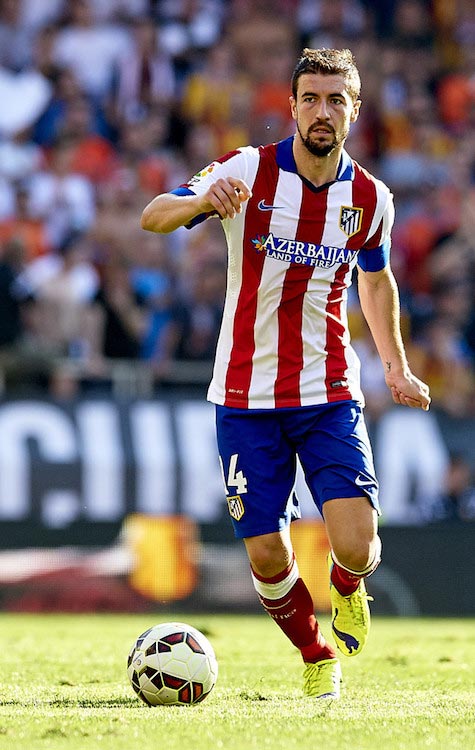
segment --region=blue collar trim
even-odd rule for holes
[[[279,167],[285,171],[298,173],[292,149],[294,136],[291,136],[277,143],[277,149],[276,160]],[[353,180],[354,176],[354,170],[351,158],[347,152],[343,149],[337,175],[337,181]]]

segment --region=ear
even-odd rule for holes
[[[289,98],[289,100],[291,111],[291,115],[294,120],[298,119],[297,118],[297,106],[295,98],[294,98],[292,94]]]
[[[361,104],[361,100],[359,99],[354,102],[351,115],[350,116],[350,122],[353,123],[358,119]]]

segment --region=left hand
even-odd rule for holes
[[[413,408],[420,408],[428,412],[431,401],[428,385],[420,380],[409,371],[399,375],[386,375],[386,382],[391,392],[394,403],[407,406]]]

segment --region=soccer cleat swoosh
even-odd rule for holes
[[[285,207],[270,204],[266,204],[264,200],[261,200],[258,204],[258,209],[262,211],[266,211],[282,209]]]

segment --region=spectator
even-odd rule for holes
[[[17,130],[11,137],[0,142],[0,174],[12,182],[19,182],[24,180],[44,167],[45,163],[44,154],[38,145],[31,140],[31,128]]]
[[[265,142],[270,133],[273,140],[278,141],[293,133],[294,125],[287,102],[288,82],[291,76],[294,57],[293,47],[289,46],[282,48],[277,48],[269,53],[268,61],[260,80],[254,88],[252,104],[250,115],[252,126],[251,138],[253,143],[258,144]]]
[[[165,243],[162,238],[158,238],[150,235],[144,237],[141,232],[137,242],[138,247],[137,258],[131,271],[131,285],[136,295],[143,300],[146,306],[146,323],[141,341],[140,357],[159,365],[165,357],[165,340],[168,334],[171,322],[174,299],[174,278]]]
[[[197,171],[205,164],[211,162],[213,158],[213,153],[216,142],[216,132],[210,124],[206,123],[197,123],[191,125],[187,131],[185,140],[184,149],[185,162],[190,166],[192,172]]]
[[[393,525],[422,525],[428,521],[441,499],[448,462],[448,450],[435,415],[431,412],[423,415],[413,410],[402,413],[392,408],[381,415],[376,428],[375,457],[376,470],[379,478],[382,518],[385,523]]]
[[[96,305],[100,311],[101,327],[99,351],[103,357],[110,359],[139,359],[142,341],[146,326],[146,310],[144,297],[134,290],[131,283],[130,268],[128,262],[119,256],[105,265],[102,282],[95,296]]]
[[[96,24],[94,20],[92,0],[70,0],[67,6],[69,11],[66,25],[57,34],[53,48],[53,61],[61,67],[71,67],[87,94],[100,100],[107,96],[111,89],[114,68],[122,56],[128,54],[131,46],[130,35],[125,27],[106,23]]]
[[[98,318],[92,303],[96,296],[99,286],[98,275],[90,260],[91,249],[84,235],[73,232],[62,244],[58,253],[51,253],[35,260],[26,266],[19,279],[25,298],[30,300],[28,323],[30,339],[32,348],[52,356],[68,356],[82,361],[86,364],[97,358],[98,346]]]
[[[247,16],[241,16],[236,11],[236,19],[228,31],[238,68],[243,73],[253,81],[253,86],[267,75],[268,67],[267,60],[276,56],[276,49],[286,56],[288,50],[295,51],[297,34],[295,24],[283,15],[277,16],[272,10],[272,4],[268,3],[266,7],[261,10],[259,4],[254,5]]]
[[[17,133],[31,127],[47,105],[52,92],[49,83],[43,74],[35,69],[14,73],[0,65],[0,99],[2,103],[0,110],[0,138],[11,138]]]
[[[417,368],[430,387],[434,406],[441,408],[451,415],[462,417],[471,409],[474,384],[473,379],[473,357],[454,318],[448,315],[439,314],[438,316],[429,320],[416,340],[410,343],[407,354],[413,368]],[[448,295],[453,298],[458,293],[451,289]]]
[[[349,40],[363,34],[368,21],[361,4],[358,0],[320,0],[320,2],[312,2],[312,0],[303,0],[299,5],[299,12],[298,16],[300,32],[304,43],[314,47],[328,47],[341,46],[340,42],[344,39]]]
[[[92,184],[86,177],[73,171],[73,162],[75,155],[75,144],[68,139],[64,138],[57,141],[48,154],[48,168],[34,174],[28,182],[29,202],[31,215],[41,218],[46,224],[49,241],[54,248],[59,248],[72,231],[87,231],[91,226],[95,217],[95,196]]]
[[[216,260],[205,264],[198,269],[191,283],[191,287],[188,294],[184,294],[174,309],[172,323],[167,344],[168,356],[173,359],[189,361],[212,361],[214,356],[219,332],[225,288],[225,264]]]
[[[28,191],[24,186],[20,185],[16,189],[16,202],[15,211],[10,218],[0,221],[0,244],[11,242],[20,243],[23,249],[24,257],[24,262],[28,263],[38,257],[51,251],[52,248],[48,240],[47,230],[44,222],[39,218],[32,215],[29,208]]]
[[[21,9],[21,14],[22,24],[29,30],[38,34],[44,28],[59,21],[62,16],[67,0],[41,0],[41,3],[36,0],[20,0],[18,3]]]
[[[154,195],[157,188],[167,189],[176,173],[176,158],[173,152],[166,145],[169,123],[166,115],[163,111],[153,110],[148,116],[136,121],[124,123],[121,129],[121,134],[119,158],[119,178],[128,182],[147,194]]]
[[[169,107],[174,101],[176,90],[175,72],[169,56],[160,46],[157,29],[152,20],[146,17],[134,19],[133,28],[133,45],[129,52],[118,60],[115,71],[115,95],[113,102],[115,117],[118,122],[124,122],[135,121],[146,116],[159,105]]]
[[[473,473],[469,462],[462,454],[452,454],[450,459],[446,474],[444,485],[444,493],[440,500],[433,509],[430,520],[434,522],[458,522],[475,521],[475,487],[473,479]]]
[[[21,3],[17,0],[3,0],[0,6],[0,64],[13,71],[20,71],[29,66],[32,60],[32,47],[33,39],[32,30],[24,24],[21,11]]]
[[[218,41],[221,33],[225,8],[224,0],[197,0],[191,3],[186,0],[165,0],[157,4],[156,14],[160,32],[160,42],[164,49],[173,57],[178,70],[189,74],[194,50],[206,50]]]
[[[249,126],[251,119],[251,95],[248,77],[238,68],[231,43],[228,38],[224,38],[206,52],[203,65],[189,76],[184,86],[181,105],[183,119],[192,123],[201,124],[212,131],[215,147],[220,153],[225,153],[248,142],[250,137]],[[272,65],[273,75],[276,69]]]
[[[68,121],[69,112],[79,102],[89,109],[87,123],[89,132],[96,135],[106,137],[111,141],[116,134],[106,119],[103,110],[96,102],[86,97],[73,71],[67,68],[52,68],[49,72],[51,82],[53,86],[53,92],[49,104],[37,121],[33,133],[33,140],[40,145],[46,147],[51,147],[69,126]]]
[[[8,351],[21,340],[23,333],[23,325],[21,304],[19,292],[17,286],[17,279],[23,268],[24,262],[24,251],[22,243],[13,239],[1,244],[0,265],[0,352]]]
[[[101,273],[105,270],[108,263],[115,262],[119,256],[131,261],[133,246],[131,238],[136,237],[137,227],[136,219],[138,203],[142,195],[131,175],[126,172],[121,172],[115,181],[103,186],[97,200],[97,214],[89,232],[89,237],[94,249],[94,261]]]
[[[425,47],[431,47],[434,41],[433,26],[428,3],[424,0],[400,0],[396,4],[393,19],[392,37],[396,44],[406,49],[415,51]]]
[[[116,150],[108,139],[96,131],[95,126],[94,108],[86,96],[80,96],[71,101],[66,109],[60,135],[64,140],[68,140],[71,150],[71,171],[86,176],[95,186],[113,179],[114,170],[118,165]]]

